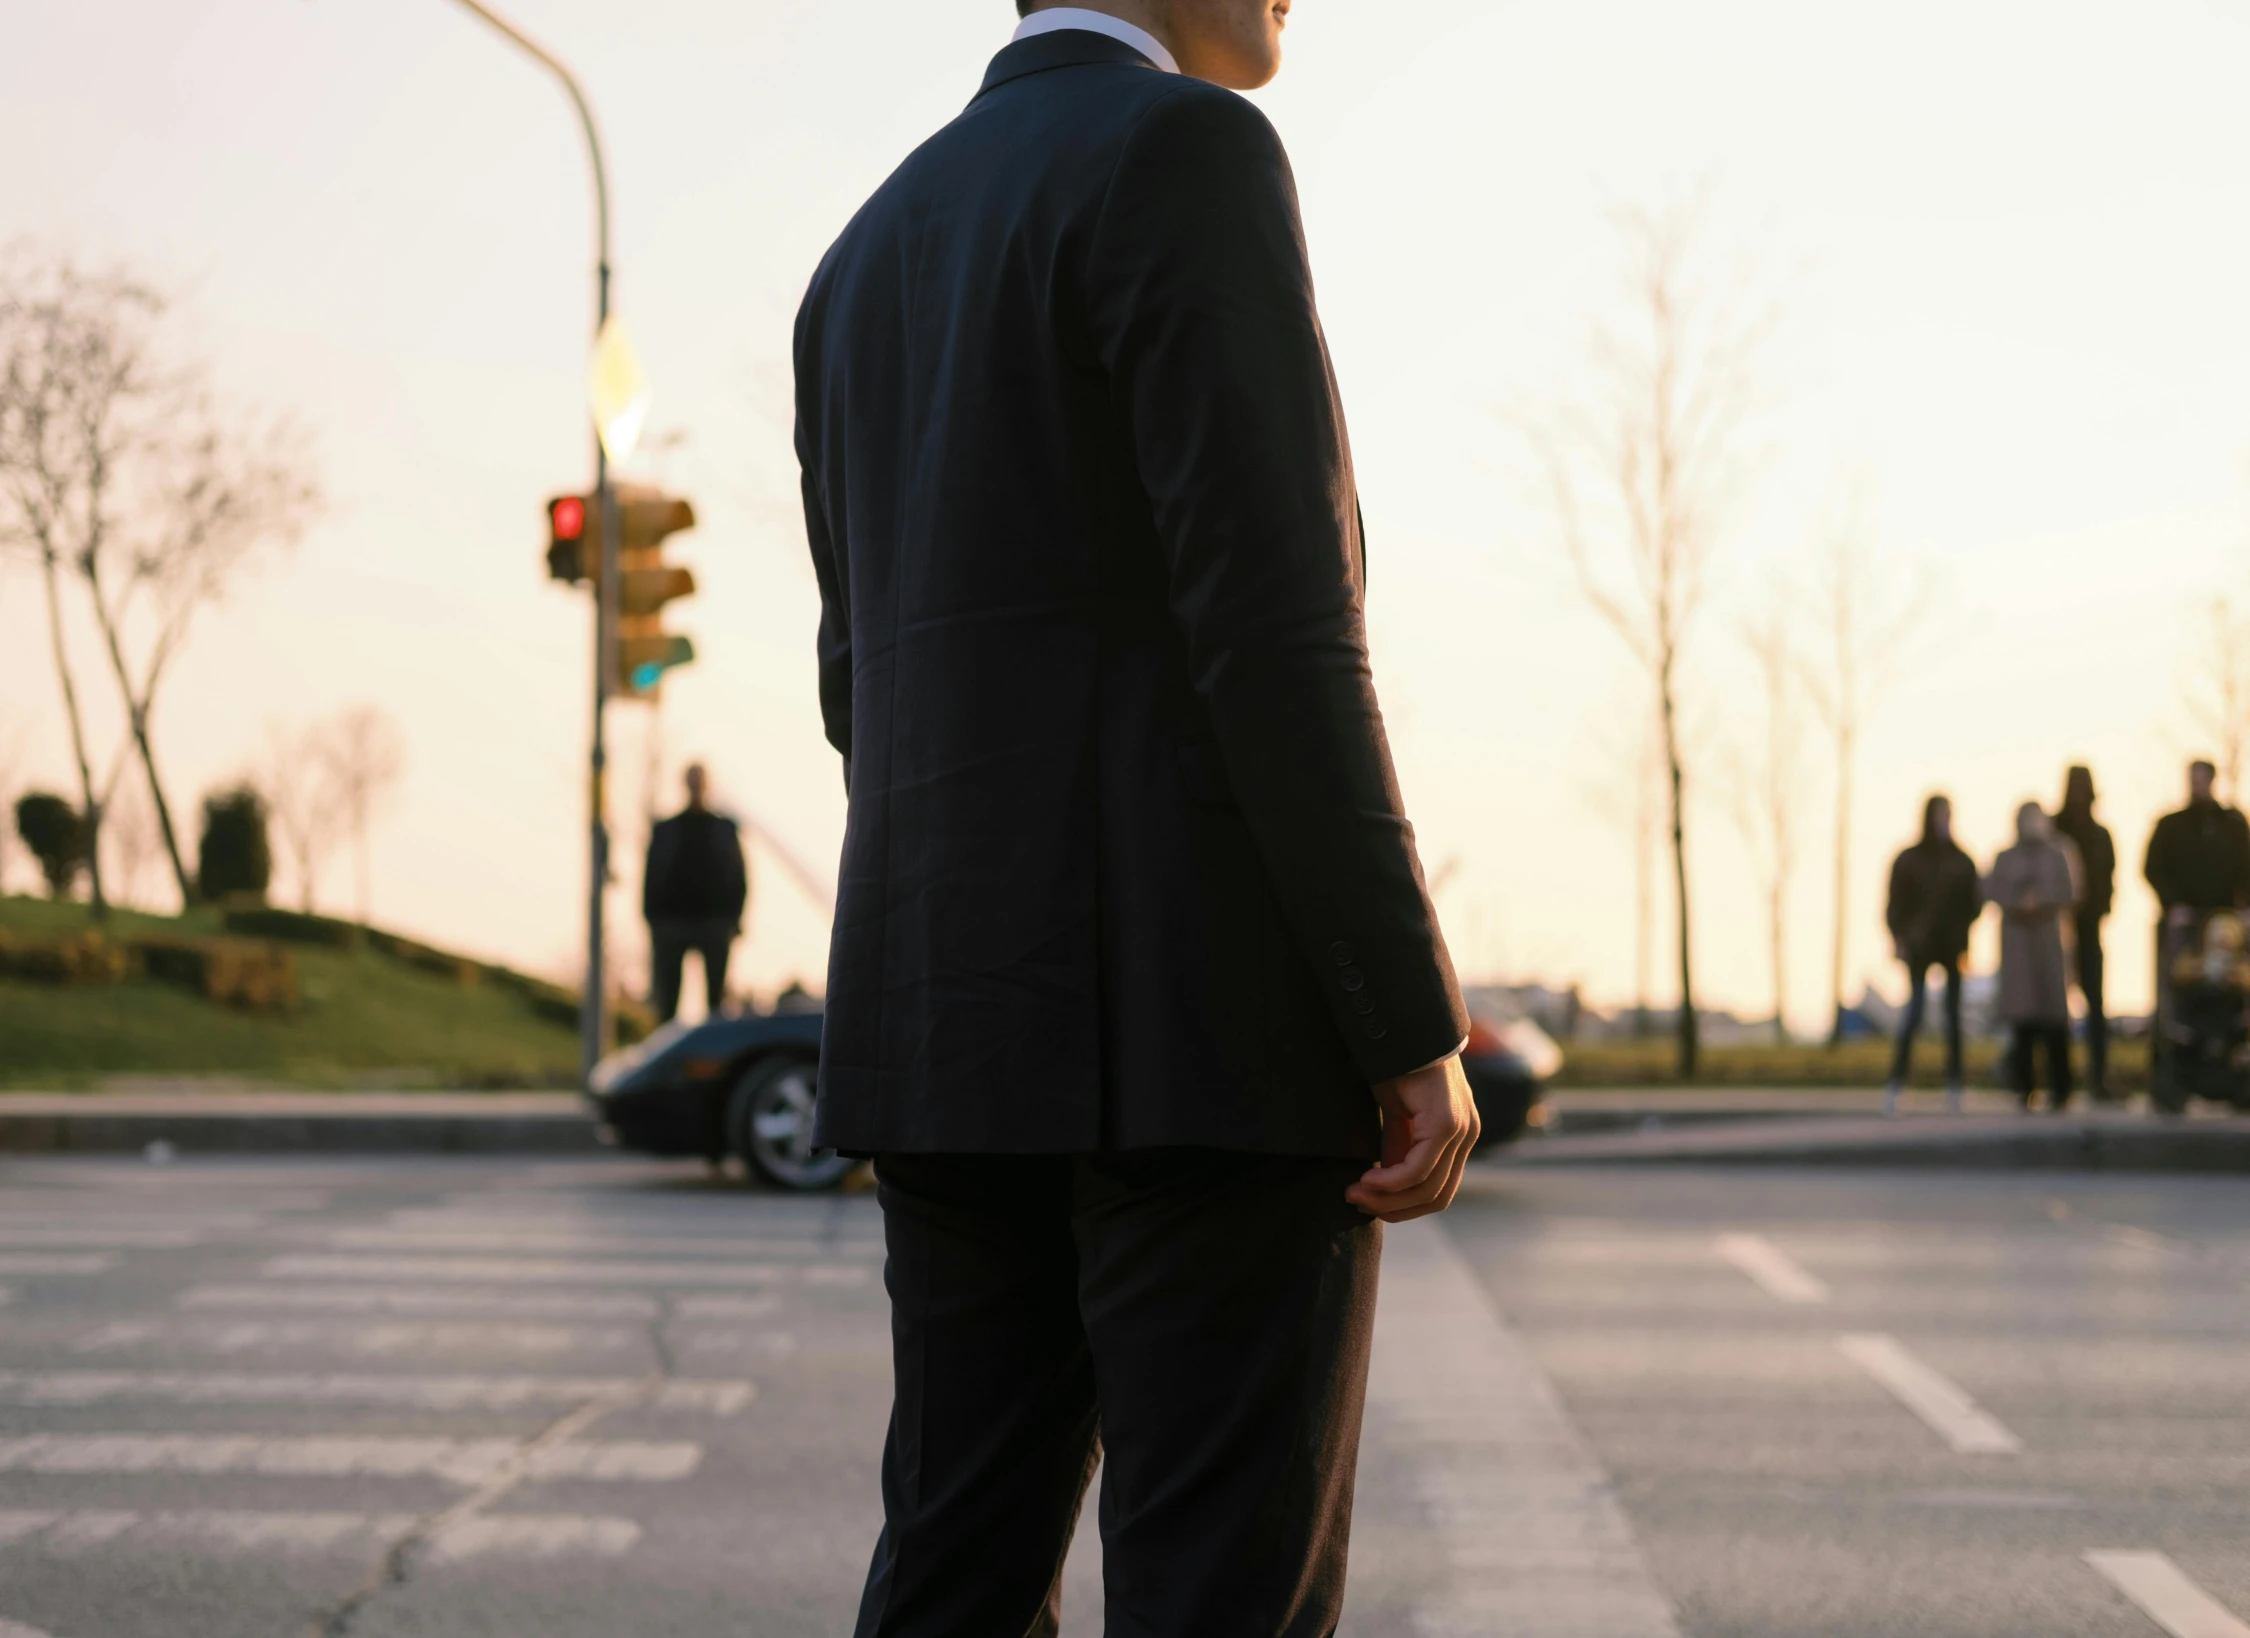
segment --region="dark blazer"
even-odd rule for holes
[[[1352,468],[1285,153],[1251,104],[1210,84],[1157,71],[1126,45],[1065,30],[1009,45],[964,113],[914,152],[863,207],[817,269],[796,326],[797,436],[812,557],[822,593],[820,691],[829,737],[846,758],[850,803],[830,964],[818,1137],[845,1151],[1063,1152],[1183,1144],[1305,1155],[1372,1155],[1379,1127],[1368,1087],[1453,1052],[1467,1022],[1414,850],[1371,681],[1362,608],[1364,554]]]
[[[2162,817],[2154,828],[2145,860],[2145,876],[2165,909],[2186,906],[2199,910],[2240,907],[2250,902],[2250,825],[2240,811],[2213,801],[2192,802],[2186,808]]]
[[[732,820],[708,810],[689,808],[653,826],[643,876],[643,914],[650,922],[693,920],[739,923],[747,901],[748,881],[738,828]]]
[[[2056,830],[2076,847],[2079,855],[2081,890],[2078,912],[2080,919],[2106,917],[2113,909],[2116,855],[2112,834],[2093,817],[2090,811],[2074,812],[2066,807],[2055,817]]]

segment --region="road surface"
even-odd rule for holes
[[[55,1160],[0,1161],[0,1638],[688,1638],[845,1634],[877,1520],[874,1473],[889,1398],[878,1217],[867,1195],[790,1199],[632,1160]],[[2250,1189],[2224,1178],[1632,1170],[1479,1175],[1448,1219],[1392,1233],[1369,1402],[1345,1633],[1361,1638],[1521,1633],[1539,1638],[2250,1637]],[[1100,1631],[1098,1550],[1086,1531],[1066,1568],[1066,1632]]]

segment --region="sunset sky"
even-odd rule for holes
[[[1929,577],[1933,613],[1867,735],[1859,781],[1851,971],[1895,986],[1879,924],[1882,873],[1933,788],[1954,793],[1964,840],[1987,861],[2023,798],[2056,799],[2067,761],[2093,764],[2130,881],[2112,937],[2117,1005],[2145,1002],[2143,845],[2202,738],[2184,701],[2203,608],[2250,579],[2250,8],[2164,0],[2128,9],[1919,2],[1849,12],[1804,4],[1297,0],[1282,79],[1258,97],[1292,150],[1366,502],[1377,675],[1423,853],[1464,975],[1582,981],[1603,1002],[1630,998],[1633,958],[1631,849],[1604,796],[1640,697],[1624,651],[1586,609],[1558,546],[1523,429],[1591,391],[1592,328],[1620,311],[1617,209],[1705,193],[1710,265],[1773,303],[1742,508],[1720,545],[1688,687],[1705,769],[1691,817],[1704,999],[1759,1012],[1769,996],[1761,912],[1717,768],[1756,712],[1735,623],[1777,578],[1803,577],[1826,523],[1857,493],[1891,584]],[[583,601],[543,580],[543,501],[589,475],[583,368],[591,331],[590,206],[581,144],[557,86],[449,0],[89,0],[16,9],[0,75],[0,236],[133,267],[177,295],[173,335],[242,402],[293,412],[314,434],[331,505],[301,546],[269,559],[204,620],[161,709],[160,748],[180,807],[257,759],[269,728],[380,701],[403,727],[411,768],[375,839],[376,915],[425,937],[562,974],[579,959],[587,634]],[[703,518],[681,547],[704,589],[675,613],[704,656],[669,684],[658,749],[667,801],[689,754],[712,763],[721,792],[832,873],[844,793],[817,719],[811,646],[817,600],[796,515],[787,422],[789,319],[815,260],[869,189],[966,100],[1014,21],[1008,0],[514,1],[514,16],[582,71],[611,149],[619,297],[656,395],[642,477],[679,487]],[[36,580],[0,567],[0,772],[72,790]],[[1790,989],[1801,1027],[1824,1014],[1829,778],[1809,766]],[[824,967],[825,918],[763,858],[743,972],[761,989]],[[625,845],[637,848],[649,713],[615,716]],[[85,633],[77,651],[107,745],[118,725]],[[322,900],[349,905],[349,862],[336,859]]]

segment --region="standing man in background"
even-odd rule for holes
[[[1064,8],[1018,0],[1027,16],[962,114],[913,153],[861,209],[815,273],[796,325],[797,436],[810,547],[822,597],[819,695],[850,795],[824,1027],[816,1141],[876,1158],[893,1317],[894,1405],[881,1475],[885,1518],[862,1598],[858,1638],[1009,1638],[1057,1631],[1061,1563],[1097,1458],[1109,1638],[1325,1638],[1339,1619],[1382,1226],[1446,1207],[1478,1130],[1458,1056],[1468,1025],[1393,771],[1368,659],[1359,500],[1288,162],[1273,127],[1239,95],[1274,76],[1290,0],[1111,0]]]
[[[2233,806],[2220,804],[2215,794],[2216,769],[2210,761],[2198,759],[2189,766],[2189,804],[2157,821],[2147,852],[2144,872],[2164,911],[2166,927],[2176,933],[2188,931],[2199,914],[2213,910],[2239,908],[2250,902],[2250,822]]]
[[[1937,966],[1945,979],[1946,1083],[1949,1112],[1962,1113],[1964,1088],[1961,970],[1972,929],[1983,907],[1976,864],[1953,838],[1950,798],[1935,794],[1927,800],[1921,838],[1897,856],[1890,877],[1885,916],[1898,957],[1908,970],[1911,997],[1899,1026],[1885,1098],[1885,1115],[1896,1115],[1911,1069],[1912,1047],[1926,1014],[1929,970]]]
[[[2113,904],[2116,855],[2112,836],[2095,816],[2096,791],[2089,767],[2076,764],[2067,770],[2065,795],[2055,822],[2057,832],[2077,853],[2080,895],[2074,921],[2074,950],[2077,980],[2084,1001],[2089,1093],[2096,1102],[2113,1102],[2107,1078],[2108,1038],[2104,988],[2103,923]]]
[[[651,1005],[661,1023],[670,1021],[677,1013],[686,954],[695,951],[702,966],[709,1014],[716,1017],[723,1009],[731,945],[739,935],[748,898],[747,870],[736,823],[708,807],[708,774],[703,764],[693,763],[685,771],[686,808],[652,827],[643,878],[643,912],[650,931],[652,975]]]

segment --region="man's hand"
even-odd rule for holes
[[[1382,1221],[1396,1223],[1446,1210],[1455,1196],[1468,1157],[1480,1133],[1480,1120],[1458,1056],[1374,1088],[1383,1116],[1382,1161],[1345,1192],[1347,1201]]]

